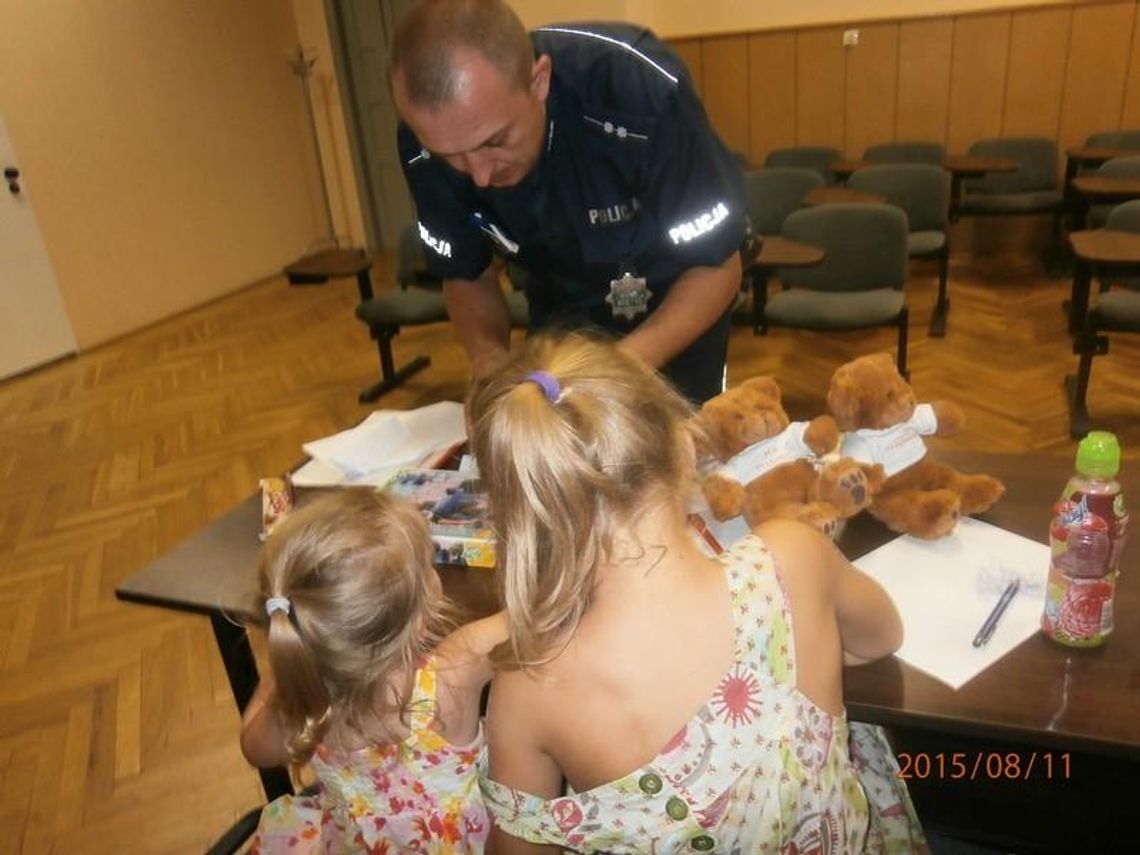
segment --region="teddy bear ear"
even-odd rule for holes
[[[853,381],[843,366],[834,373],[827,396],[828,407],[841,430],[849,430],[857,427],[861,408],[858,392],[858,384]]]
[[[750,379],[744,382],[743,386],[750,388],[774,398],[777,402],[781,400],[781,390],[774,378],[767,376],[757,376]]]

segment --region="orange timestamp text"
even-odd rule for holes
[[[1071,776],[1071,756],[1069,752],[1033,751],[1012,752],[986,751],[966,752],[899,752],[897,756],[900,768],[897,777],[906,780],[931,780],[960,781],[993,780],[1028,781],[1035,778],[1043,780],[1069,780]]]

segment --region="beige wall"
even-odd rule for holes
[[[1001,135],[1040,135],[1056,139],[1061,149],[1080,143],[1092,132],[1140,125],[1140,11],[1136,0],[1071,4],[860,24],[860,44],[845,49],[840,24],[684,39],[673,41],[700,86],[709,115],[728,144],[760,164],[771,149],[791,145],[829,144],[857,158],[868,144],[899,139],[925,139],[943,142],[952,153],[960,153],[979,138]]]
[[[161,0],[108,2],[0,0],[0,100],[78,342],[86,348],[274,273],[326,231],[299,83],[286,64],[288,50],[297,44],[297,26],[289,0]]]
[[[989,9],[1068,4],[1073,0],[801,0],[797,2],[781,2],[777,0],[651,0],[653,21],[644,21],[664,37],[678,37],[705,34],[718,34],[856,21],[882,20],[959,13]]]

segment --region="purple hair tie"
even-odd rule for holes
[[[534,382],[542,389],[547,399],[552,403],[556,403],[561,399],[562,391],[559,382],[550,372],[538,370],[528,373],[524,378],[522,382]]]

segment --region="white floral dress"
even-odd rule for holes
[[[349,752],[337,752],[320,745],[309,763],[320,781],[320,791],[314,796],[284,796],[263,808],[260,824],[249,851],[253,853],[361,853],[384,855],[411,851],[439,855],[482,852],[490,825],[478,788],[476,762],[484,742],[482,731],[469,745],[453,746],[433,729],[437,680],[432,662],[416,671],[409,715],[410,735],[400,743],[372,746]]]
[[[820,709],[796,688],[794,640],[787,603],[773,557],[759,538],[750,534],[721,556],[733,598],[737,658],[706,705],[668,742],[653,761],[616,781],[550,801],[511,789],[486,777],[486,758],[481,759],[481,786],[489,812],[504,831],[534,843],[555,844],[572,851],[624,853],[707,851],[721,853],[920,853],[929,851],[896,763],[881,729],[853,723]]]

